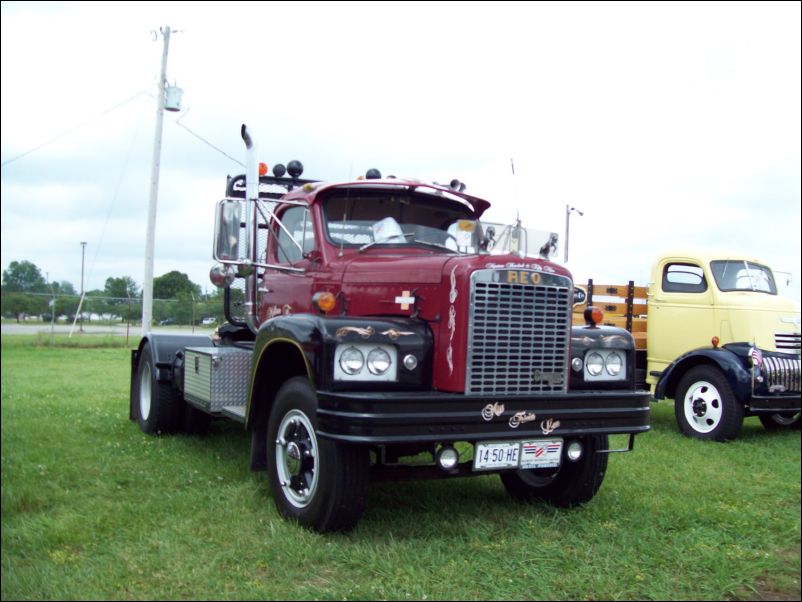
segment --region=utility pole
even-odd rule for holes
[[[83,311],[81,307],[84,297],[84,276],[85,254],[85,250],[87,242],[83,241],[80,243],[82,246],[82,258],[81,281],[81,303],[79,303],[80,319],[80,326],[79,331],[83,333]]]
[[[146,241],[144,282],[143,283],[142,330],[143,335],[150,330],[152,319],[153,291],[153,280],[155,245],[155,229],[159,181],[161,146],[166,93],[165,88],[167,62],[171,29],[168,25],[159,29],[164,39],[159,85],[152,165]],[[159,34],[154,33],[154,41]]]
[[[566,205],[566,215],[565,238],[564,261],[566,264],[568,260],[569,238],[569,226],[570,216],[571,212],[577,212],[580,216],[584,215],[582,211],[568,205]]]

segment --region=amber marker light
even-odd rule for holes
[[[335,309],[336,304],[336,296],[330,292],[319,292],[314,294],[312,301],[315,308],[324,313],[327,313]]]
[[[268,171],[268,166],[266,163],[260,162],[258,166],[258,173],[260,177],[263,176],[267,175]]]
[[[588,326],[596,326],[602,322],[604,316],[602,311],[600,308],[593,306],[588,306],[584,312],[584,318]]]

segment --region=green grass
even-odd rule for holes
[[[571,511],[511,502],[496,476],[454,480],[371,485],[366,515],[351,534],[321,536],[279,519],[262,473],[249,472],[249,438],[236,424],[218,422],[206,438],[144,436],[127,417],[129,350],[118,347],[86,348],[51,347],[19,335],[2,339],[2,599],[11,599],[597,599],[800,599],[800,432],[768,433],[755,418],[747,420],[741,438],[725,445],[682,438],[675,426],[670,404],[653,405],[653,432],[638,437],[633,453],[612,455],[605,482],[593,502]]]

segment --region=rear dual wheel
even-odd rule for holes
[[[141,430],[147,434],[156,435],[172,433],[178,430],[184,406],[184,402],[180,394],[168,383],[158,382],[153,354],[150,343],[145,343],[140,354],[134,385],[134,416]]]
[[[575,461],[571,461],[564,455],[559,468],[529,469],[501,473],[500,478],[507,492],[514,498],[523,501],[542,501],[558,507],[572,507],[590,501],[598,491],[603,481],[608,463],[608,435],[585,437],[581,440],[584,449],[581,457]]]

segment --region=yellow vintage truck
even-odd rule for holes
[[[654,400],[675,399],[675,414],[680,430],[688,436],[723,441],[734,439],[739,435],[745,416],[757,416],[767,429],[800,428],[800,308],[795,302],[779,296],[773,272],[766,264],[753,257],[730,253],[705,253],[680,251],[663,254],[654,262],[649,286],[595,284],[592,279],[575,296],[574,322],[580,324],[585,307],[592,306],[604,311],[603,323],[625,327],[635,338],[638,352],[632,377],[636,383],[650,387]],[[606,368],[601,360],[593,369],[602,371]]]

